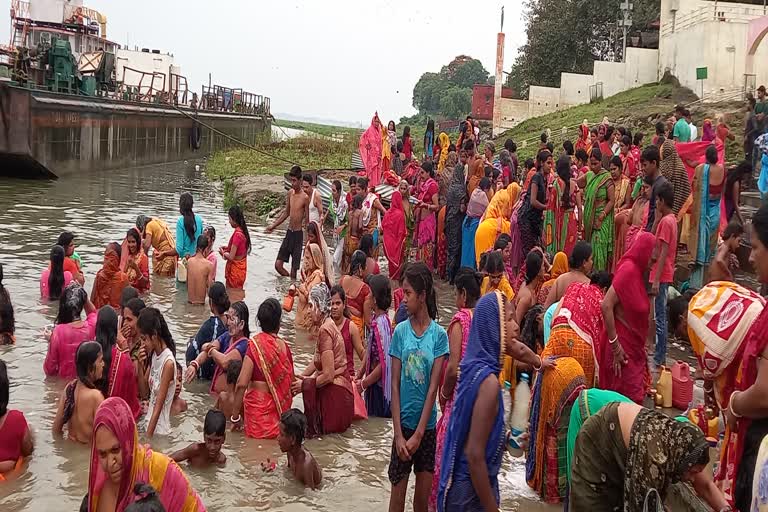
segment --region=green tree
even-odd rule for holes
[[[441,96],[440,106],[441,114],[450,119],[456,119],[464,117],[471,112],[472,104],[472,93],[470,88],[452,87]]]
[[[439,117],[456,119],[464,116],[471,111],[472,85],[479,83],[483,84],[488,83],[489,75],[480,61],[465,55],[459,55],[441,69],[439,73],[429,72],[424,73],[414,87],[412,105],[420,112],[416,115],[420,118],[433,117]]]

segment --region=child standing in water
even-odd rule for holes
[[[187,411],[187,402],[182,398],[180,396],[182,389],[182,383],[183,369],[179,362],[176,362],[175,387],[173,401],[171,407],[171,415],[177,415]]]
[[[205,417],[203,434],[204,440],[202,443],[193,443],[187,447],[172,454],[171,458],[178,463],[188,460],[190,465],[200,467],[211,465],[211,464],[222,465],[226,463],[226,455],[220,452],[226,437],[226,416],[221,411],[212,409],[207,412]]]
[[[304,485],[312,489],[318,488],[322,479],[322,471],[312,454],[304,447],[303,443],[308,421],[305,416],[300,410],[293,408],[282,414],[280,421],[280,432],[278,438],[278,443],[282,452],[286,453],[288,458],[288,466],[292,471],[295,478]]]
[[[235,411],[234,407],[235,389],[242,365],[242,361],[236,359],[231,361],[226,371],[226,381],[227,385],[225,390],[220,392],[215,403],[215,408],[223,412],[226,417],[230,417],[240,416],[240,411]]]
[[[432,484],[435,463],[436,441],[436,398],[443,364],[449,352],[447,332],[435,321],[437,314],[436,294],[433,285],[432,273],[424,263],[418,262],[410,265],[406,271],[403,283],[404,300],[410,317],[396,326],[389,351],[392,365],[391,413],[393,418],[394,436],[388,473],[392,488],[389,506],[390,512],[404,511],[409,476],[413,467],[416,475],[413,509],[417,512],[426,512]]]

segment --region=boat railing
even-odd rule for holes
[[[199,108],[203,110],[213,110],[225,112],[235,112],[240,113],[266,116],[270,115],[270,98],[265,96],[252,93],[239,88],[231,88],[219,85],[207,86],[203,85],[200,99]]]

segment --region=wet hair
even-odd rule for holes
[[[483,275],[468,267],[461,267],[458,271],[454,279],[454,284],[457,290],[464,291],[466,298],[466,307],[473,308],[476,304],[480,297]]]
[[[591,159],[595,159],[599,161],[601,161],[603,156],[601,150],[597,147],[592,147],[591,154],[590,152],[589,158]]]
[[[502,254],[498,251],[492,251],[485,254],[485,263],[483,267],[486,273],[491,274],[502,272],[506,270],[504,263]]]
[[[367,257],[372,257],[374,246],[373,236],[370,234],[365,234],[360,238],[359,245],[359,250],[365,253]]]
[[[421,169],[425,171],[433,178],[435,177],[435,172],[433,163],[430,161],[426,161],[421,164]]]
[[[673,332],[676,331],[682,322],[682,316],[687,315],[689,303],[689,298],[685,296],[680,296],[668,301],[667,310],[669,326]]]
[[[202,252],[207,249],[209,245],[209,241],[208,237],[204,234],[201,234],[197,239],[196,245],[196,249],[198,252]]]
[[[78,380],[89,388],[96,389],[96,383],[92,382],[89,374],[92,370],[97,360],[99,355],[103,353],[100,343],[93,341],[87,341],[80,344],[76,351],[75,362],[76,371]]]
[[[104,365],[104,372],[101,380],[96,384],[106,398],[109,396],[109,378],[111,365],[112,349],[116,344],[117,339],[118,321],[118,315],[111,306],[107,305],[99,309],[95,329],[95,341],[99,343],[103,355]]]
[[[302,176],[302,180],[310,185],[313,185],[313,180],[311,175],[309,174],[305,174]]]
[[[633,141],[632,141],[634,146],[639,146],[642,142],[642,141],[645,136],[645,134],[641,132],[639,132],[634,134]]]
[[[574,148],[573,143],[569,140],[567,140],[563,142],[562,146],[565,151],[567,155],[572,156],[574,155]]]
[[[289,176],[293,178],[301,179],[303,174],[301,167],[298,165],[293,165],[290,170],[289,172]]]
[[[243,212],[240,206],[234,205],[229,208],[228,214],[229,218],[233,220],[237,227],[239,227],[242,231],[246,240],[247,254],[250,254],[251,250],[251,239]]]
[[[593,250],[590,244],[587,241],[581,240],[575,244],[569,259],[569,265],[571,269],[576,269],[581,268],[588,259],[592,256]]]
[[[216,232],[215,228],[211,225],[209,225],[204,227],[203,234],[205,234],[209,240],[209,244],[213,243],[214,240],[215,242],[216,236]]]
[[[660,162],[660,155],[659,148],[653,145],[649,145],[642,151],[641,158],[641,162],[654,162],[658,166]]]
[[[717,164],[718,160],[718,155],[717,150],[714,144],[712,144],[706,147],[705,156],[707,163],[712,164]]]
[[[153,307],[147,307],[141,311],[137,321],[137,327],[140,332],[147,336],[158,336],[170,350],[175,358],[176,354],[176,346],[166,322],[161,312],[157,309]]]
[[[405,137],[410,137],[410,130],[411,132],[410,126],[405,126],[403,130],[403,139],[407,138]]]
[[[180,195],[179,202],[179,210],[183,218],[184,229],[189,239],[194,241],[196,230],[196,221],[193,210],[193,197],[191,193],[185,192]]]
[[[487,177],[484,176],[480,181],[478,185],[478,186],[482,191],[486,191],[490,189],[491,187],[491,180]]]
[[[129,309],[134,316],[138,317],[142,310],[146,308],[146,306],[143,300],[137,297],[134,297],[126,302],[124,309]]]
[[[49,299],[54,300],[58,300],[62,295],[65,279],[63,266],[65,257],[65,251],[63,247],[59,245],[55,245],[51,248],[50,255],[50,270],[48,278]]]
[[[752,223],[753,228],[757,234],[760,241],[764,246],[768,247],[768,205],[763,204],[753,216]]]
[[[220,315],[225,313],[230,307],[230,302],[226,288],[224,284],[218,281],[216,281],[209,286],[208,295],[209,301],[216,313]]]
[[[144,483],[137,483],[134,487],[133,491],[135,496],[138,498],[125,508],[125,512],[167,512],[161,501],[156,491],[151,485]]]
[[[504,250],[512,241],[511,236],[506,233],[501,233],[497,238],[494,245],[494,250]]]
[[[610,164],[615,166],[619,168],[620,171],[623,167],[623,163],[620,156],[614,155],[616,156],[612,156],[610,160]]]
[[[354,210],[358,210],[362,208],[363,203],[364,199],[362,195],[356,194],[353,198],[352,203],[352,207]]]
[[[79,319],[85,304],[88,298],[85,290],[75,280],[65,288],[60,298],[59,305],[59,309],[55,323],[58,324],[67,324]]]
[[[206,414],[204,421],[204,429],[203,431],[204,435],[211,435],[224,436],[225,434],[227,421],[225,415],[220,410],[210,409]]]
[[[350,275],[355,275],[360,270],[365,268],[367,264],[367,257],[366,253],[359,249],[353,253],[351,258],[350,265]]]
[[[371,290],[372,295],[376,305],[380,309],[386,311],[390,308],[392,300],[392,293],[389,278],[380,274],[372,275],[368,280],[368,284]]]
[[[339,192],[342,192],[342,185],[340,181],[338,180],[334,180],[332,183],[335,190]]]
[[[237,383],[242,366],[242,361],[238,359],[233,359],[229,364],[226,371],[226,380],[227,384],[234,385]]]
[[[671,208],[673,206],[674,198],[674,189],[672,184],[668,182],[663,182],[658,187],[656,193],[656,198],[661,199],[664,203],[666,205]]]
[[[611,287],[612,281],[612,276],[609,272],[605,271],[599,271],[593,273],[590,279],[590,283],[598,286],[602,289],[606,290]]]
[[[541,253],[537,250],[531,250],[526,257],[525,266],[526,264],[526,274],[525,278],[526,284],[530,284],[540,273],[543,262],[543,257]]]
[[[436,293],[433,284],[433,277],[431,272],[427,266],[422,262],[416,262],[409,265],[404,278],[410,285],[417,294],[425,294],[427,308],[429,317],[433,319],[437,319],[437,308]]]
[[[262,331],[269,334],[276,334],[279,330],[281,322],[282,310],[278,301],[273,298],[269,298],[262,302],[257,311],[257,319]]]
[[[139,250],[141,249],[142,240],[141,239],[140,233],[138,233],[136,229],[132,228],[127,231],[126,235],[126,239],[131,238],[135,241]]]
[[[230,308],[234,311],[237,316],[239,320],[243,322],[243,335],[248,338],[250,338],[249,315],[249,309],[244,301],[239,301],[232,303]]]
[[[741,237],[744,233],[744,226],[737,221],[733,220],[728,223],[721,236],[723,240],[727,240],[733,237]]]
[[[137,289],[129,285],[124,288],[121,293],[120,303],[121,309],[125,307],[129,300],[140,297]]]
[[[575,151],[575,157],[576,159],[584,162],[588,161],[588,156],[586,152],[583,148],[581,148]]]
[[[66,249],[74,240],[75,236],[72,232],[68,231],[63,231],[59,236],[55,245],[59,245]]]
[[[569,156],[563,155],[558,159],[556,169],[558,177],[564,182],[564,187],[561,199],[564,208],[568,210],[571,206],[570,182],[571,180],[571,160]]]
[[[296,408],[292,408],[282,414],[280,420],[286,435],[293,438],[295,443],[300,446],[303,443],[307,427],[307,419],[303,412]]]
[[[6,363],[0,358],[0,418],[7,412],[7,408],[9,401],[9,393],[10,385],[8,376]]]

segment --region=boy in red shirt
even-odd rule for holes
[[[667,293],[669,286],[673,282],[678,233],[677,220],[672,210],[674,198],[674,189],[670,183],[666,182],[659,186],[656,196],[656,206],[657,216],[661,218],[657,225],[656,235],[657,239],[652,258],[654,262],[650,273],[651,295],[655,296],[656,342],[654,361],[657,366],[666,364],[667,340]]]

